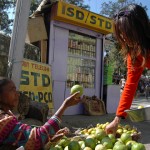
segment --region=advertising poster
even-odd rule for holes
[[[39,63],[31,60],[25,59],[24,58],[22,65],[22,69],[20,85],[20,91],[21,91],[28,96],[34,101],[43,102],[43,103],[47,103],[50,109],[54,108],[53,107],[52,92],[52,87],[51,70],[50,65]]]

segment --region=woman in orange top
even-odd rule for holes
[[[114,29],[115,35],[117,39],[122,46],[121,52],[127,64],[127,78],[125,86],[116,112],[116,116],[112,122],[108,125],[107,124],[106,131],[108,133],[113,133],[115,134],[119,123],[121,118],[125,118],[126,116],[125,110],[129,109],[132,103],[132,101],[134,97],[139,80],[144,69],[145,67],[150,68],[150,26],[149,19],[147,15],[145,10],[140,6],[135,4],[132,4],[122,9],[115,15],[114,20]]]

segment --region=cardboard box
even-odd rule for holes
[[[42,16],[34,18],[29,18],[28,24],[26,37],[26,41],[27,43],[31,43],[43,40],[46,40],[47,38],[47,34],[45,26],[44,20]]]

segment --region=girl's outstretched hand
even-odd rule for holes
[[[120,121],[120,118],[116,116],[112,122],[106,126],[105,130],[107,134],[111,134],[109,133],[116,135],[116,130],[117,132],[118,125]]]

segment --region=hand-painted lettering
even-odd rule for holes
[[[96,24],[96,16],[91,16],[91,20],[90,23],[92,24]]]
[[[99,26],[102,27],[104,20],[100,18],[98,18],[99,22]]]
[[[23,93],[31,98],[31,100],[36,101],[42,102],[43,101],[47,103],[52,103],[52,93],[50,92],[37,92],[27,91],[23,91]]]
[[[23,85],[29,85],[29,72],[24,70],[22,70],[21,75],[21,80],[20,84]]]
[[[32,72],[31,73],[31,74],[34,78],[34,86],[38,86],[38,77],[40,77],[40,73]]]
[[[66,6],[64,4],[62,7],[62,14],[64,14],[65,16]]]
[[[42,86],[44,87],[48,87],[50,84],[50,79],[48,75],[44,74],[42,74]]]
[[[73,17],[74,15],[74,9],[69,7],[68,9],[67,7],[67,13],[66,13],[68,16]]]
[[[112,24],[110,22],[106,21],[106,29],[111,29],[112,28]]]
[[[84,13],[78,10],[76,12],[76,18],[80,20],[83,20],[84,18]]]

